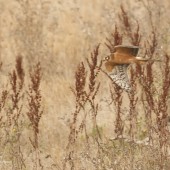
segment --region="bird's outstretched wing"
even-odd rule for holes
[[[137,56],[139,49],[139,47],[137,46],[128,46],[122,45],[118,45],[114,47],[115,52],[120,53],[122,53],[128,55]]]
[[[120,87],[123,89],[124,89],[129,92],[130,90],[131,92],[131,87],[129,79],[127,73],[127,67],[130,65],[126,64],[121,64],[123,65],[119,65],[115,66],[111,73],[109,75],[114,82]]]

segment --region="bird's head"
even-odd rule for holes
[[[109,55],[107,56],[102,60],[105,61],[109,61],[110,60],[110,56]]]

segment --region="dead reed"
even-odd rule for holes
[[[31,125],[33,129],[34,135],[33,139],[30,138],[31,143],[34,148],[37,149],[38,147],[38,140],[39,128],[39,124],[41,117],[43,113],[41,106],[41,94],[40,90],[41,74],[41,70],[40,63],[37,63],[33,69],[34,70],[30,71],[30,76],[31,82],[29,86],[28,96],[28,100],[29,110],[27,113],[29,119],[31,123]]]
[[[144,25],[136,19],[132,17],[126,7],[121,4],[113,32],[106,40],[105,46],[112,54],[114,51],[114,46],[124,44],[124,42],[141,47],[140,52],[141,57],[153,59],[144,65],[130,65],[128,71],[132,91],[128,93],[124,91],[113,82],[107,81],[109,77],[104,71],[103,61],[100,57],[100,44],[96,46],[85,62],[81,62],[77,67],[74,78],[75,82],[71,90],[74,96],[74,111],[70,113],[71,119],[69,126],[69,132],[67,140],[67,145],[59,151],[63,150],[64,159],[58,156],[63,154],[55,152],[56,157],[48,168],[45,168],[46,161],[51,157],[51,153],[46,156],[44,156],[40,132],[43,128],[40,124],[42,116],[46,116],[42,108],[42,101],[43,99],[41,85],[42,79],[42,70],[40,62],[34,65],[27,74],[23,64],[23,56],[17,55],[15,66],[9,74],[7,85],[0,91],[0,169],[7,169],[21,170],[32,169],[50,169],[77,170],[84,169],[93,170],[118,169],[116,170],[126,169],[130,170],[137,169],[151,169],[170,170],[170,134],[168,125],[169,117],[170,69],[170,57],[167,51],[163,51],[160,47],[162,42],[159,30],[154,22],[155,18],[154,11],[142,0],[148,14],[149,19],[148,32],[145,36]],[[30,1],[17,0],[24,17],[20,19],[16,33],[17,44],[22,53],[27,55],[29,65],[44,53],[46,54],[44,48],[43,37],[43,19],[41,15],[42,3],[36,9],[32,8]],[[102,125],[102,119],[109,115],[114,115],[114,119]],[[160,62],[158,66],[154,59],[161,58],[162,62]],[[58,167],[58,160],[63,161]],[[7,167],[5,163],[7,160],[10,165]],[[48,143],[47,137],[43,142]],[[0,63],[0,70],[4,67]],[[61,138],[56,133],[57,139]],[[57,129],[55,124],[51,126]],[[157,76],[158,70],[160,77]],[[105,88],[109,88],[108,92]],[[112,125],[108,124],[112,121]],[[27,78],[29,83],[27,84]]]
[[[23,145],[27,148],[27,144],[28,139],[25,138],[24,133],[27,128],[28,122],[26,115],[26,112],[31,123],[34,134],[33,139],[30,138],[31,143],[35,150],[38,149],[38,141],[39,123],[41,116],[43,112],[41,106],[41,94],[39,89],[41,78],[41,70],[39,62],[30,73],[30,77],[31,81],[28,92],[25,83],[25,71],[23,65],[23,60],[22,56],[16,57],[16,62],[15,67],[11,73],[9,73],[9,83],[6,87],[1,93],[0,108],[1,115],[1,119],[0,126],[1,124],[1,129],[0,133],[3,140],[1,140],[0,144],[2,148],[1,151],[2,155],[2,160],[9,159],[8,163],[11,168],[15,170],[15,169],[20,170],[27,168],[26,159],[29,154],[29,150],[25,153]],[[26,103],[26,98],[28,98],[28,106],[29,111],[26,111],[24,106]],[[37,153],[37,157],[33,158],[34,162],[40,161]],[[6,164],[2,164],[1,168],[6,168]],[[39,164],[41,166],[40,162],[33,169],[37,169]]]
[[[101,69],[102,65],[102,60],[97,66],[98,46],[91,55],[91,59],[87,59],[87,70],[85,64],[81,63],[78,67],[76,74],[76,83],[75,90],[73,90],[76,100],[76,110],[73,114],[73,120],[70,127],[70,133],[67,148],[68,152],[64,162],[64,169],[79,169],[80,167],[84,167],[80,160],[86,161],[91,169],[107,169],[115,167],[118,169],[125,167],[128,169],[153,169],[157,168],[162,169],[166,169],[169,167],[168,163],[169,159],[168,152],[170,148],[169,143],[168,116],[168,101],[170,81],[169,78],[169,56],[165,53],[164,71],[160,74],[164,75],[162,81],[161,92],[158,93],[157,86],[155,81],[154,66],[153,60],[142,66],[138,65],[131,67],[129,71],[131,85],[133,90],[127,94],[114,83],[110,86],[110,95],[111,101],[109,105],[113,107],[115,111],[113,114],[115,115],[113,137],[110,141],[101,134],[98,126],[97,117],[99,113],[99,104],[94,100],[98,97],[98,92],[101,88],[100,84],[103,82],[97,82],[98,77],[103,70]],[[157,51],[158,37],[155,27],[152,22],[152,29],[150,36],[150,40],[145,40],[142,36],[141,27],[138,21],[133,22],[129,17],[127,12],[123,6],[120,6],[119,24],[122,29],[122,33],[118,32],[117,24],[113,33],[110,38],[107,38],[105,43],[111,53],[114,53],[114,46],[122,44],[124,39],[128,38],[130,44],[137,46],[142,45],[146,48],[143,48],[142,54],[152,59],[158,58],[159,53]],[[90,131],[88,127],[89,123],[87,120],[89,113],[92,113],[92,127],[97,131],[93,137],[89,135]],[[80,140],[79,136],[82,134],[84,128],[86,140],[81,142],[81,148],[77,146]],[[148,161],[144,158],[147,150],[147,157],[153,157],[153,151],[158,155],[155,158]],[[124,102],[126,95],[128,98],[128,103],[124,104]],[[86,146],[93,149],[94,155]],[[81,109],[85,113],[81,117]],[[143,110],[138,111],[142,106]],[[146,162],[145,166],[142,162]],[[87,71],[89,67],[90,72]],[[70,166],[66,163],[69,162]],[[91,109],[89,111],[89,105]]]

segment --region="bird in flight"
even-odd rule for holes
[[[131,87],[129,79],[127,73],[127,69],[130,64],[134,63],[138,64],[142,64],[148,61],[150,59],[146,59],[141,57],[137,57],[138,51],[139,51],[139,47],[137,46],[131,46],[119,45],[114,47],[114,53],[111,53],[111,55],[105,58],[106,63],[105,64],[106,69],[109,73],[108,74],[113,81],[120,87],[128,92],[131,91]]]

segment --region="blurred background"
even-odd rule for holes
[[[70,130],[70,123],[72,119],[72,114],[75,109],[75,97],[71,90],[75,85],[75,74],[77,67],[80,62],[86,62],[86,58],[89,58],[96,47],[100,42],[99,55],[98,57],[100,61],[110,53],[109,49],[106,47],[107,39],[111,39],[116,26],[120,34],[124,35],[122,44],[129,45],[133,45],[126,33],[121,21],[122,12],[121,7],[122,5],[133,26],[131,30],[135,32],[138,22],[141,38],[139,56],[145,57],[146,43],[150,41],[153,34],[154,27],[157,41],[156,49],[157,57],[159,60],[165,52],[169,55],[170,51],[169,47],[170,41],[170,22],[169,18],[170,0],[104,0],[50,0],[0,0],[0,61],[1,65],[0,70],[0,86],[2,89],[9,85],[9,73],[15,68],[16,56],[22,56],[25,75],[29,77],[29,70],[39,61],[41,65],[42,78],[40,88],[42,97],[41,106],[43,113],[40,123],[39,142],[44,154],[42,159],[45,159],[46,154],[53,158],[47,164],[46,169],[57,162],[61,164],[64,152],[63,148],[66,147]],[[112,137],[114,124],[113,123],[114,115],[113,113],[114,109],[108,105],[109,89],[110,80],[104,74],[99,76],[101,84],[101,89],[98,94],[100,97],[96,99],[100,101],[98,117],[98,121],[104,132],[108,137]],[[26,84],[25,87],[28,87],[29,78],[25,79]],[[23,107],[27,110],[27,106],[23,102]],[[162,67],[159,63],[154,67]],[[155,71],[159,78],[160,74]]]

